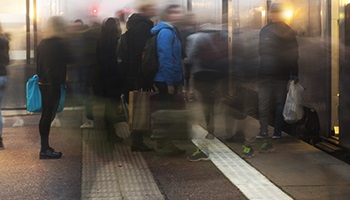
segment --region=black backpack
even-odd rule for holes
[[[157,51],[157,38],[159,31],[149,39],[146,43],[141,66],[140,70],[140,74],[142,79],[142,88],[145,90],[152,90],[153,88],[153,81],[156,74],[159,68],[158,54]],[[174,38],[173,36],[172,45],[174,44]]]
[[[318,140],[320,136],[320,124],[318,115],[316,111],[307,107],[304,107],[304,115],[302,119],[296,124],[296,133],[298,134],[299,138],[309,143],[314,145]]]
[[[154,78],[159,68],[159,64],[157,50],[157,39],[158,33],[154,35],[147,41],[145,48],[141,65],[140,72],[142,79],[142,85],[143,89],[152,89],[153,81]]]

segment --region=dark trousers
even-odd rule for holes
[[[41,91],[42,103],[42,111],[40,120],[39,125],[39,131],[41,139],[41,151],[45,151],[46,150],[50,147],[49,144],[49,138],[51,123],[55,117],[56,115],[59,104],[61,92],[60,87],[60,85],[39,85],[40,91]]]
[[[271,110],[275,109],[274,124],[274,133],[279,134],[282,130],[284,122],[283,115],[283,110],[287,94],[287,90],[288,80],[277,80],[270,78],[260,78],[258,86],[259,108],[259,113],[260,131],[268,133],[268,121],[272,118],[271,114]]]
[[[207,129],[210,134],[214,134],[214,110],[215,102],[217,98],[217,85],[216,81],[211,81],[211,82],[195,79],[194,80],[194,88],[198,91],[199,95],[199,99],[202,105],[204,115],[207,128]]]
[[[106,98],[105,101],[105,111],[104,118],[106,126],[107,132],[107,136],[110,137],[115,137],[116,135],[115,128],[114,126],[117,122],[117,115],[116,110],[118,103],[118,99],[116,98]]]

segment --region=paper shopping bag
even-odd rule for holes
[[[134,91],[130,91],[129,94],[129,127],[131,132],[134,131],[150,131],[150,96],[154,94],[154,92],[146,92]]]

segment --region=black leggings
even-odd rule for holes
[[[55,117],[58,107],[60,99],[60,85],[39,85],[40,91],[41,91],[42,103],[42,112],[39,124],[39,129],[41,140],[41,151],[45,151],[50,147],[49,144],[49,138],[51,123]]]

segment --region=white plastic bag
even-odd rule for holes
[[[303,104],[302,106],[303,100],[303,92],[306,90],[298,83],[294,84],[294,80],[289,83],[289,89],[286,100],[283,112],[283,116],[285,121],[290,124],[298,122],[302,118],[304,113],[303,110]]]

